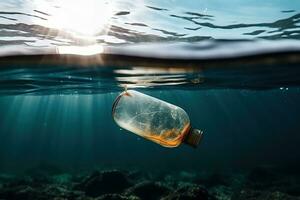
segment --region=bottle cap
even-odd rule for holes
[[[195,148],[197,147],[199,143],[203,136],[203,131],[202,131],[198,129],[191,129],[191,130],[186,136],[184,142],[185,143]]]

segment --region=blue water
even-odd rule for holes
[[[300,159],[299,145],[300,139],[300,0],[285,1],[277,0],[260,1],[248,0],[219,1],[215,0],[201,1],[160,1],[156,0],[112,1],[97,1],[93,0],[77,1],[8,0],[0,2],[0,199],[23,199],[7,191],[16,187],[5,184],[6,176],[21,176],[30,169],[35,170],[44,165],[54,166],[63,170],[65,174],[79,173],[89,173],[96,169],[104,170],[120,169],[130,171],[138,170],[159,174],[142,177],[154,181],[158,181],[174,189],[181,184],[194,183],[192,177],[212,172],[233,174],[232,183],[210,187],[209,183],[201,182],[215,199],[227,199],[251,199],[251,191],[257,195],[252,199],[275,199],[274,195],[280,199],[299,199],[300,193],[299,175]],[[188,113],[193,127],[203,130],[204,139],[196,150],[183,144],[177,148],[165,148],[120,128],[114,122],[111,115],[112,104],[124,87],[137,90],[179,106]],[[247,174],[260,167],[267,168],[250,179],[251,185],[247,181]],[[70,184],[60,184],[64,189],[71,190]],[[176,174],[186,174],[176,183]],[[170,173],[174,177],[173,183],[168,182]],[[29,184],[32,189],[43,191],[38,187]],[[274,168],[284,169],[279,174]],[[273,178],[272,173],[276,174],[276,184]],[[214,191],[220,191],[219,197]],[[294,186],[287,189],[286,185]]]
[[[155,91],[139,90],[184,108],[189,115],[193,127],[201,128],[204,132],[204,139],[197,150],[184,145],[176,149],[164,148],[119,128],[114,124],[111,114],[111,106],[118,93],[114,92],[96,95],[65,95],[19,96],[1,97],[1,115],[6,117],[1,119],[1,130],[0,155],[2,167],[15,168],[29,166],[40,161],[52,161],[59,165],[66,165],[71,168],[82,167],[92,168],[97,165],[104,166],[117,165],[132,168],[153,168],[157,170],[171,167],[171,171],[177,169],[189,170],[194,169],[219,169],[224,167],[245,168],[261,165],[276,164],[280,165],[297,164],[299,160],[298,144],[300,139],[298,132],[299,128],[299,104],[300,90],[295,88],[279,90],[259,91],[235,90],[230,89],[218,90],[193,91],[173,90],[169,91],[163,90]]]

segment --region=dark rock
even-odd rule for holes
[[[141,182],[151,178],[148,173],[146,173],[141,171],[135,170],[137,171],[130,171],[128,174],[128,178],[133,181],[136,182]]]
[[[278,192],[272,192],[264,194],[260,200],[300,200],[300,197],[296,197],[287,195],[288,194],[283,193],[276,191]]]
[[[124,191],[127,188],[131,186],[131,184],[127,178],[125,174],[120,171],[116,170],[111,171],[95,172],[86,179],[81,183],[77,184],[74,188],[74,189],[83,191],[89,196],[93,197],[97,197],[104,194],[116,193],[120,193]]]
[[[59,186],[54,185],[50,185],[46,187],[45,187],[42,192],[44,194],[47,196],[54,198],[55,197],[66,197],[70,196],[70,190],[69,192],[66,188]]]
[[[195,184],[184,184],[184,185],[178,188],[175,192],[164,198],[162,199],[165,200],[207,200],[212,199],[205,188],[199,185]]]
[[[16,180],[6,184],[0,189],[0,199],[13,200],[24,200],[31,199],[29,200],[37,199],[41,200],[54,199],[76,199],[77,197],[84,196],[83,192],[74,191],[70,191],[66,186],[62,186],[55,184],[45,184],[36,182],[29,178],[25,178],[17,180]]]
[[[76,199],[81,197],[85,197],[84,192],[76,191],[69,190],[68,188],[62,186],[56,185],[47,185],[41,192],[42,196],[46,199]]]
[[[228,200],[300,200],[300,181],[298,176],[292,176],[292,174],[283,170],[279,171],[273,168],[262,167],[254,169],[250,173],[230,174],[223,175],[218,173],[210,174],[202,172],[198,173],[190,173],[186,172],[176,173],[166,173],[160,176],[164,178],[157,180],[155,174],[149,174],[139,171],[125,172],[116,170],[100,172],[96,171],[87,177],[85,173],[74,175],[69,174],[49,175],[46,178],[42,176],[40,178],[28,176],[1,176],[2,184],[0,181],[0,200],[35,200],[33,199],[46,200],[50,199],[57,200],[66,200],[70,199],[75,200],[195,200],[213,200],[217,199]],[[201,180],[200,184],[195,181]]]
[[[7,182],[4,184],[3,185],[4,188],[13,188],[21,186],[32,186],[34,183],[32,178],[30,177],[24,176],[26,177],[15,178],[17,179],[12,179],[11,181]]]
[[[230,198],[233,196],[233,192],[231,187],[226,186],[222,185],[214,187],[209,190],[210,194],[211,194],[217,199],[225,200],[229,200],[233,198]]]
[[[300,197],[300,187],[299,183],[297,184],[290,183],[292,184],[285,185],[285,187],[281,190],[283,191],[289,195],[293,196],[297,196]]]
[[[29,176],[24,176],[16,177],[13,179],[9,179],[3,183],[3,186],[7,188],[9,187],[13,188],[14,187],[25,185],[33,187],[38,187],[45,184],[49,184],[53,182],[52,181],[50,176],[45,177],[45,176],[42,175],[40,176],[33,177]]]
[[[155,200],[160,198],[161,197],[168,195],[171,190],[166,186],[163,185],[163,184],[156,182],[143,182],[134,186],[127,191],[126,194],[133,195],[134,195],[144,200]]]
[[[84,186],[92,181],[96,178],[101,177],[101,173],[99,171],[95,171],[91,173],[88,177],[84,179],[82,183],[83,185]]]
[[[40,199],[39,196],[40,198],[39,192],[34,189],[28,186],[19,186],[17,187],[9,188],[5,188],[0,191],[0,199],[17,200],[25,200]]]
[[[117,194],[105,194],[107,195],[103,195],[95,199],[96,200],[141,200],[137,197],[133,196],[125,196]]]
[[[300,200],[300,197],[296,197],[277,191],[262,191],[248,189],[242,190],[241,190],[238,196],[233,199],[253,200]]]

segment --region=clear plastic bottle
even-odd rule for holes
[[[202,137],[202,131],[196,129],[192,129],[191,127],[189,118],[187,114],[183,109],[179,107],[158,99],[133,90],[128,90],[120,94],[116,99],[113,105],[112,114],[115,121],[119,126],[136,134],[166,147],[176,147],[183,142],[192,146],[196,147]]]

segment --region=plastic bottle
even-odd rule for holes
[[[189,118],[187,114],[183,109],[179,107],[158,99],[133,90],[128,90],[120,94],[116,99],[113,105],[112,114],[115,121],[119,126],[136,134],[166,147],[176,147],[183,142],[194,147],[197,146],[202,137],[202,131],[196,129],[192,129],[191,127]]]

